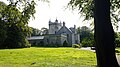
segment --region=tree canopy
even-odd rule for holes
[[[84,21],[85,20],[89,20],[93,18],[94,16],[94,0],[71,0],[68,4],[68,6],[72,8],[73,9],[78,9],[80,14],[82,14],[80,15],[85,17]],[[118,0],[110,0],[111,4],[110,11],[111,12],[110,15],[114,26],[115,24],[116,28],[118,28],[118,24],[119,18],[118,17],[120,14],[120,1]]]
[[[7,6],[4,2],[0,2],[1,3],[0,6],[0,23],[1,27],[0,32],[1,30],[0,35],[0,46],[1,46],[0,48],[16,48],[27,47],[29,46],[28,42],[26,38],[31,32],[31,28],[28,25],[29,19],[32,17],[34,17],[35,9],[35,4],[34,0],[20,0],[12,1],[14,0],[9,0],[10,3]]]
[[[89,27],[83,26],[82,27],[78,27],[77,30],[77,32],[80,36],[80,42],[83,48],[85,45],[87,47],[94,46],[94,36],[92,31]]]

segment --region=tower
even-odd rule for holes
[[[59,23],[57,19],[53,22],[49,21],[49,34],[56,34],[57,31],[58,33],[58,31],[61,27],[62,26],[61,23]]]

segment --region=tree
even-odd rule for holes
[[[115,7],[120,8],[119,3],[119,1],[117,0],[98,0],[94,0],[94,2],[91,0],[71,0],[70,3],[71,4],[73,5],[71,6],[78,6],[80,9],[82,13],[86,14],[86,19],[90,19],[88,18],[94,17],[95,34],[94,36],[95,38],[96,56],[97,54],[97,66],[100,67],[119,67],[119,66],[116,59],[115,52],[114,34],[113,28],[111,23],[110,16],[110,4],[111,6],[110,1],[111,1],[112,5],[112,8],[115,9]],[[91,6],[89,5],[93,5],[93,7]],[[96,2],[95,3],[95,4],[92,3]],[[113,6],[114,5],[115,3],[115,6]],[[88,11],[91,10],[93,11]],[[108,46],[109,44],[109,48]],[[82,9],[83,8],[85,9]],[[92,8],[94,9],[91,9]],[[88,9],[90,10],[87,10]]]
[[[48,29],[44,27],[42,28],[41,29],[41,30],[34,28],[30,27],[32,28],[32,31],[31,36],[38,36],[48,34]]]
[[[90,28],[86,27],[87,26],[83,26],[80,28],[81,27],[77,28],[77,33],[80,34],[80,40],[82,41],[84,38],[89,37],[90,37],[91,32]]]
[[[95,35],[96,49],[97,61],[98,67],[119,67],[116,59],[115,53],[115,49],[114,38],[115,40],[114,35],[114,31],[111,23],[110,16],[110,0],[95,0],[95,12],[94,16],[95,20],[94,18],[95,30]],[[109,44],[109,48],[108,46]]]
[[[48,34],[48,29],[44,27],[42,28],[41,29],[41,34],[43,35]]]
[[[94,18],[94,0],[70,0],[69,4],[68,2],[68,8],[70,6],[71,7],[72,5],[72,9],[76,9],[77,8],[78,9],[80,14],[82,14],[80,15],[85,17],[84,21],[85,20],[90,20]],[[117,29],[118,27],[118,21],[119,21],[118,17],[120,13],[120,8],[119,4],[120,6],[119,0],[110,0],[111,4],[110,11],[110,15],[112,20],[113,26],[114,24]]]
[[[115,41],[116,47],[120,47],[120,33],[116,32],[115,35]]]
[[[81,26],[83,27],[78,27],[77,30],[77,32],[80,36],[80,40],[83,47],[86,46],[87,48],[87,46],[91,47],[89,46],[94,46],[94,37],[93,33],[91,29],[85,26]]]
[[[32,31],[31,36],[40,36],[41,34],[41,30],[34,28],[30,27],[32,28]]]
[[[5,25],[6,29],[5,31],[7,31],[5,36],[7,37],[3,40],[5,41],[0,41],[3,43],[0,43],[1,46],[4,46],[1,48],[15,48],[28,47],[29,45],[27,40],[26,37],[30,34],[31,30],[29,26],[28,25],[29,20],[31,16],[34,16],[35,10],[35,2],[33,0],[31,1],[27,0],[29,1],[25,0],[25,1],[22,0],[14,1],[10,0],[10,4],[5,6],[3,10],[1,12],[0,10],[1,14],[0,12],[1,17],[0,20],[3,24],[4,22],[3,29]],[[0,6],[2,9],[4,5],[0,5]],[[0,34],[2,35],[4,34]],[[1,38],[3,36],[0,37]]]
[[[6,27],[6,23],[4,23],[4,21],[2,19],[2,15],[1,15],[4,10],[6,6],[6,4],[2,2],[0,2],[0,45],[2,49],[3,45],[2,45],[4,42],[6,38],[6,32],[7,34]]]

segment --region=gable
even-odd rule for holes
[[[64,26],[55,34],[65,34],[63,33],[68,34],[72,34],[72,31],[65,26]]]

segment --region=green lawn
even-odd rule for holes
[[[94,53],[90,51],[85,50],[81,50],[73,48],[42,48],[30,47],[32,48],[16,49],[6,49],[0,50],[0,67],[95,67],[96,65],[96,58],[95,53]]]

